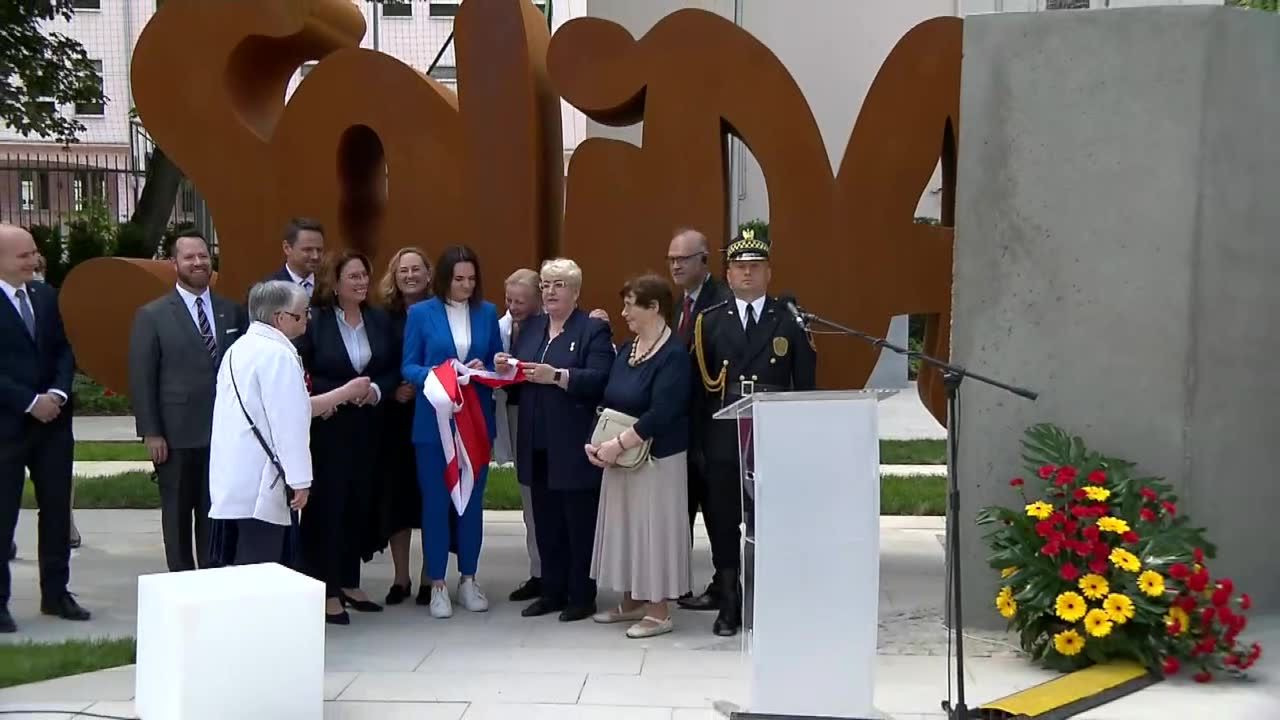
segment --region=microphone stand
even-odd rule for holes
[[[882,338],[842,325],[805,311],[787,298],[784,304],[804,323],[817,323],[847,335],[859,338],[877,348],[885,348],[908,358],[917,358],[922,362],[940,370],[947,396],[948,418],[948,507],[949,511],[947,552],[952,600],[954,615],[949,632],[953,634],[956,648],[956,661],[957,703],[952,705],[949,698],[940,704],[951,720],[966,720],[979,716],[967,707],[965,697],[965,685],[961,586],[960,531],[960,503],[958,473],[958,445],[960,434],[959,389],[964,379],[969,377],[981,382],[1033,401],[1037,399],[1038,394],[1030,390],[1007,384],[919,352],[898,346]]]

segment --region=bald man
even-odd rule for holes
[[[38,551],[42,614],[83,622],[91,617],[68,592],[70,549],[70,498],[74,442],[70,396],[75,363],[52,288],[33,279],[39,257],[32,236],[20,227],[0,223],[0,351],[0,543],[13,542],[27,469],[31,475],[38,505]],[[0,563],[0,632],[13,633],[17,627],[9,610],[11,579],[8,562]]]

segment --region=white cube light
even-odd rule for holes
[[[142,720],[318,720],[322,718],[325,651],[324,584],[274,563],[185,572],[144,575],[138,579],[136,710]]]

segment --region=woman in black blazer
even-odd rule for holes
[[[531,617],[559,611],[561,622],[580,620],[595,614],[596,587],[590,572],[602,469],[592,466],[582,449],[589,440],[615,355],[609,326],[576,307],[583,279],[579,266],[569,259],[545,261],[540,272],[544,314],[527,319],[510,353],[520,362],[527,383],[519,385],[519,417],[517,429],[517,474],[521,483],[531,486],[538,549],[542,564],[542,597],[523,610],[522,616]],[[503,353],[496,358],[499,366],[511,357]]]
[[[371,267],[366,257],[353,251],[327,259],[317,277],[309,325],[298,346],[312,394],[322,394],[356,377],[367,376],[373,381],[368,395],[313,420],[310,441],[313,466],[313,481],[310,498],[301,518],[301,540],[305,572],[326,584],[326,622],[348,625],[347,605],[365,613],[383,610],[360,589],[360,565],[364,542],[371,532],[375,516],[372,501],[384,404],[390,402],[400,380],[400,360],[389,314],[367,304]]]

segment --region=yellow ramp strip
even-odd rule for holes
[[[980,709],[985,717],[1064,718],[1137,691],[1160,680],[1139,664],[1129,661],[1121,661],[1088,667],[983,705]],[[1054,713],[1069,709],[1069,714]]]

